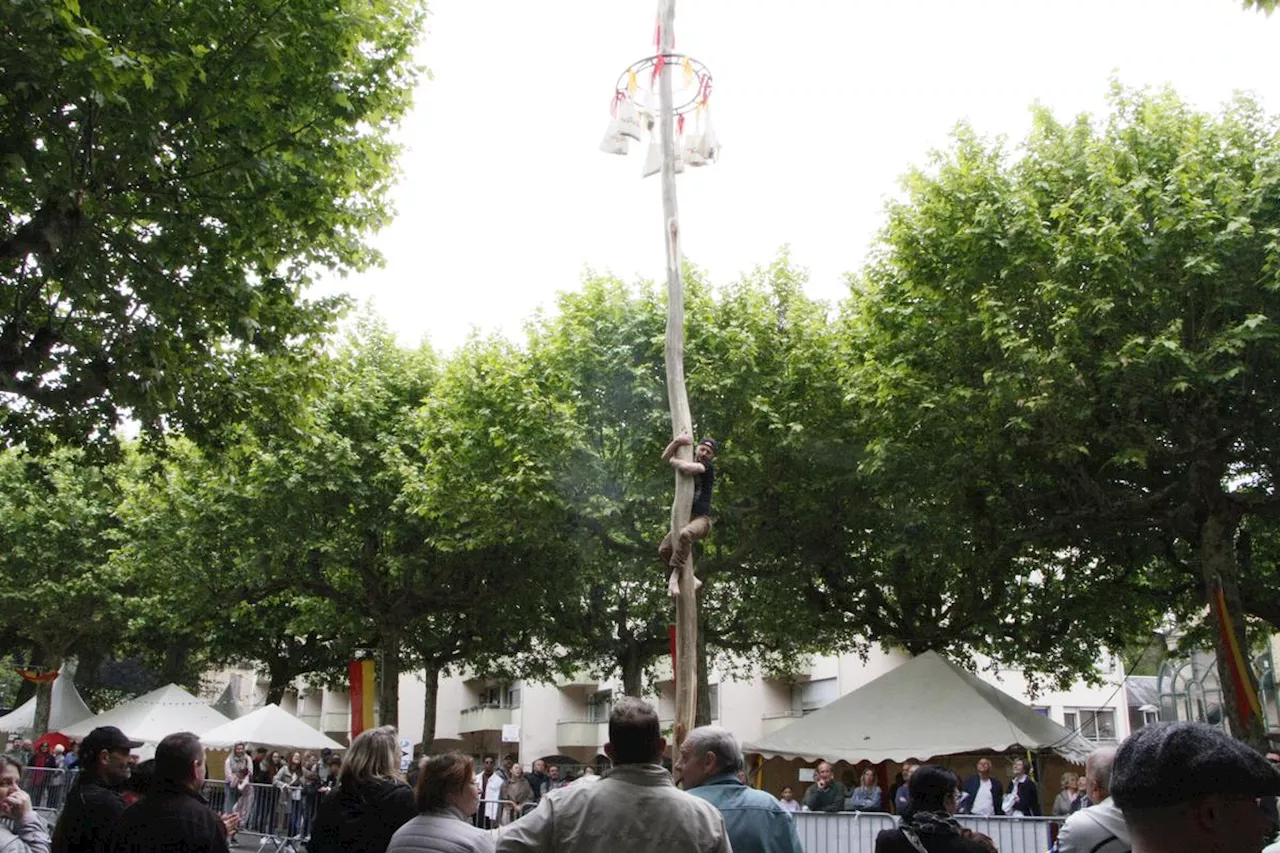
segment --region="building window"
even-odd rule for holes
[[[808,714],[815,711],[838,698],[838,687],[836,678],[828,678],[794,684],[792,691],[792,708],[804,714]]]
[[[717,721],[720,720],[720,704],[719,689],[720,685],[718,683],[708,685],[708,690],[710,710],[710,718]]]
[[[588,721],[594,723],[604,723],[608,722],[612,706],[612,690],[607,690],[594,693],[588,697]]]
[[[478,691],[478,706],[484,708],[519,708],[521,691],[519,686],[511,684],[495,683],[481,687]]]
[[[1115,725],[1115,714],[1113,709],[1069,709],[1064,712],[1064,726],[1077,731],[1084,737],[1095,742],[1116,740]]]

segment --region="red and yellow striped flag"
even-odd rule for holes
[[[1234,688],[1240,717],[1239,724],[1247,727],[1253,715],[1262,716],[1258,695],[1254,689],[1247,664],[1231,624],[1222,588],[1220,585],[1215,588],[1212,608],[1217,621],[1219,640],[1226,651],[1229,672],[1227,674]]]
[[[349,690],[351,713],[351,738],[353,739],[367,728],[374,727],[374,705],[376,686],[374,663],[373,659],[357,659],[349,662],[349,675],[350,685]]]

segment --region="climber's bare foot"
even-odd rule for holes
[[[680,595],[679,582],[679,572],[673,571],[669,578],[668,591],[670,597],[676,598]],[[695,576],[695,594],[700,590],[703,585],[702,581]]]

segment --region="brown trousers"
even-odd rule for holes
[[[672,548],[670,532],[665,535],[659,547],[659,555],[664,564],[674,571],[679,571],[688,557],[693,543],[705,539],[709,534],[713,524],[709,516],[698,516],[691,519],[687,525],[681,529],[676,549]]]

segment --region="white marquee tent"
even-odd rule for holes
[[[96,727],[107,725],[116,726],[130,738],[152,744],[157,743],[169,734],[186,731],[199,735],[229,721],[227,717],[212,708],[205,702],[174,684],[170,684],[121,704],[110,710],[77,723],[62,730],[69,737],[81,739]]]
[[[1015,748],[1052,752],[1080,764],[1095,747],[1091,742],[930,650],[790,725],[743,745],[743,751],[773,757],[874,762],[930,758],[976,752],[998,752]]]
[[[316,750],[326,748],[337,750],[346,749],[343,745],[303,722],[274,704],[268,704],[244,716],[204,733],[200,739],[206,747],[217,749],[229,748],[241,742],[250,744],[304,750]]]
[[[93,713],[76,690],[73,678],[64,665],[52,686],[49,731],[58,732],[87,718],[92,717]],[[0,732],[13,733],[27,733],[33,730],[37,698],[33,697],[8,714],[0,717]]]

